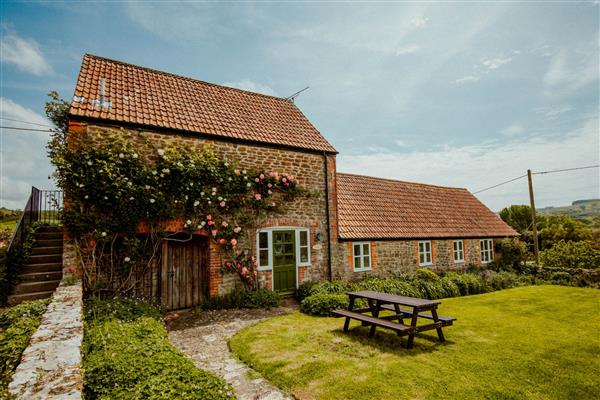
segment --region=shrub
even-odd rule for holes
[[[31,337],[39,325],[43,314],[47,307],[50,299],[43,299],[20,304],[0,314],[0,395],[6,388],[14,370],[18,364],[22,353],[27,346]]]
[[[483,276],[486,283],[491,290],[500,290],[514,287],[518,286],[522,286],[518,276],[512,273],[504,271],[497,272],[489,271],[491,272]]]
[[[569,286],[573,285],[574,281],[573,277],[569,272],[563,271],[558,271],[560,272],[555,272],[550,275],[550,280],[553,284]]]
[[[517,238],[507,238],[500,240],[497,244],[497,250],[501,255],[498,264],[501,269],[514,270],[520,272],[523,270],[523,265],[527,259],[529,253],[526,244]]]
[[[540,253],[540,261],[544,267],[553,268],[563,268],[574,269],[578,268],[589,269],[595,269],[600,268],[600,250],[594,249],[589,241],[571,242],[559,241],[553,247]]]
[[[312,288],[319,282],[315,281],[309,281],[302,284],[295,290],[294,295],[295,299],[300,302],[311,294]]]
[[[318,294],[314,294],[307,297],[301,302],[301,311],[307,314],[322,316],[329,316],[333,310],[344,308],[348,308],[348,297],[346,294],[336,293],[322,293]]]
[[[109,299],[100,299],[97,297],[91,297],[87,299],[85,307],[85,320],[88,322],[101,323],[108,320],[117,320],[127,322],[136,320],[141,317],[148,317],[158,320],[161,316],[161,312],[159,308],[152,303],[142,299],[121,297]]]
[[[277,307],[281,302],[281,296],[276,292],[266,289],[249,290],[243,289],[236,289],[222,296],[215,296],[210,298],[201,305],[201,308],[206,309],[217,309],[240,308],[266,308]]]
[[[5,304],[9,291],[10,287],[9,283],[7,267],[7,263],[6,248],[2,248],[0,251],[0,305]]]
[[[134,321],[124,322],[112,318],[101,322],[95,321],[87,323],[84,344],[84,390],[86,399],[110,398],[121,399],[230,399],[235,397],[230,386],[219,378],[210,373],[196,368],[191,360],[187,359],[169,343],[166,330],[160,321],[150,317],[141,316],[136,313],[126,312],[120,315],[138,318]],[[115,315],[111,310],[107,315]]]
[[[485,281],[480,275],[472,273],[462,273],[450,272],[445,274],[445,278],[454,282],[458,289],[461,295],[479,294],[485,292]]]
[[[418,279],[429,281],[435,281],[439,280],[439,276],[434,272],[428,269],[424,268],[420,268],[419,270],[418,268],[415,274]]]

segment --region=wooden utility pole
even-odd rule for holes
[[[539,251],[537,231],[536,220],[536,213],[535,206],[533,189],[532,182],[532,173],[530,169],[527,170],[530,202],[531,213],[532,219],[532,228],[534,244],[534,252],[536,264],[539,264]]]

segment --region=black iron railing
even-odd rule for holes
[[[42,190],[32,187],[32,191],[17,225],[7,249],[8,252],[20,245],[24,241],[30,226],[36,222],[40,222],[46,225],[60,226],[62,223],[61,218],[63,206],[63,192],[59,190]]]

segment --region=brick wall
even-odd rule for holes
[[[352,242],[340,242],[335,245],[333,265],[333,271],[334,279],[358,279],[362,277],[371,275],[382,276],[392,276],[396,274],[413,272],[420,267],[418,263],[418,240],[387,240],[385,241],[371,241],[371,255],[373,267],[371,271],[355,272],[353,266]],[[453,256],[453,240],[431,240],[432,248],[433,264],[426,267],[436,270],[461,270],[470,265],[480,265],[479,239],[464,239],[463,243],[465,262],[455,264]]]
[[[286,212],[272,217],[267,220],[263,227],[281,226],[310,228],[311,242],[311,265],[298,270],[298,281],[328,279],[328,243],[327,220],[325,192],[325,158],[320,154],[258,145],[231,142],[192,135],[172,134],[140,129],[130,129],[71,121],[69,129],[69,143],[85,140],[100,143],[110,134],[116,134],[126,137],[134,143],[139,150],[139,155],[149,160],[155,157],[156,149],[169,146],[180,145],[200,151],[207,145],[223,158],[237,165],[240,169],[244,168],[293,174],[297,178],[301,187],[313,193],[310,197],[298,199],[286,205]],[[219,271],[221,264],[217,245],[211,245],[210,251],[209,290],[211,295],[225,293],[237,284],[238,278],[233,275],[222,276]],[[335,227],[331,232],[333,241],[337,232],[335,176],[335,155],[327,155],[328,172],[330,192],[329,201],[330,218]],[[246,240],[240,240],[240,248],[247,248],[255,249],[255,232],[247,232]],[[259,278],[262,287],[271,287],[271,272],[261,270]],[[322,239],[318,242],[317,235]]]

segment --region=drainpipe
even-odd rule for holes
[[[326,211],[327,231],[328,253],[328,268],[329,280],[332,281],[333,279],[332,264],[332,254],[331,236],[330,231],[331,227],[329,201],[329,187],[328,164],[328,160],[326,152],[323,152],[325,173],[325,201],[326,199],[325,207]]]

